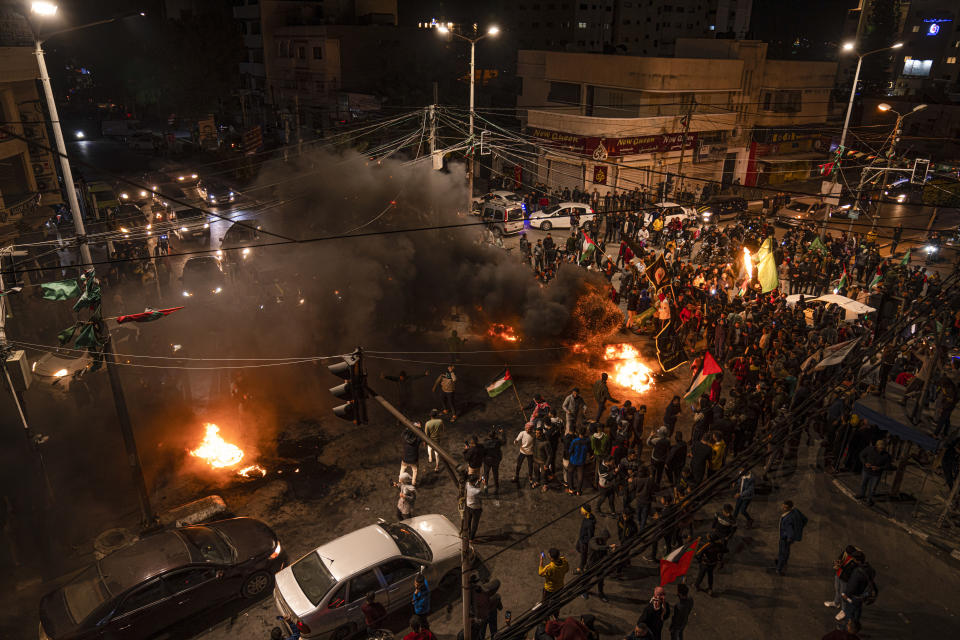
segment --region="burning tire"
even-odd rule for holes
[[[252,599],[258,597],[273,586],[273,576],[269,573],[265,571],[258,571],[247,577],[242,586],[241,593],[245,598]]]

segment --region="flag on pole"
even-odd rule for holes
[[[680,577],[686,575],[694,557],[700,538],[698,537],[689,544],[679,547],[660,560],[660,575],[661,579],[660,586],[664,586],[671,583]]]
[[[119,324],[129,322],[138,322],[138,323],[155,321],[164,317],[176,311],[183,309],[185,307],[181,306],[172,308],[156,310],[148,307],[141,313],[130,314],[118,316],[115,321]]]
[[[709,351],[704,354],[704,359],[699,371],[692,382],[690,387],[682,399],[686,402],[693,403],[704,393],[708,391],[714,379],[722,372],[722,368],[718,364]]]
[[[597,249],[595,242],[584,232],[582,232],[585,239],[586,245],[581,255],[580,263],[582,264],[590,262],[593,258],[593,254]]]
[[[772,247],[772,238],[768,237],[763,243],[757,253],[757,277],[762,288],[761,293],[767,293],[774,290],[778,287],[779,283],[776,263]]]
[[[821,239],[817,235],[807,248],[812,251],[817,251],[823,253],[828,253],[828,249],[823,243]]]
[[[847,271],[846,266],[844,266],[843,273],[841,278],[838,283],[837,288],[838,291],[846,287],[848,280],[848,275]]]
[[[74,279],[63,280],[41,284],[42,298],[49,300],[67,300],[79,296],[81,292],[80,284]]]
[[[868,290],[872,290],[876,285],[880,283],[882,279],[882,275],[878,272],[875,276],[871,281],[868,287]]]
[[[497,396],[509,388],[513,385],[512,377],[508,369],[504,369],[503,372],[486,387],[488,395],[492,398]]]
[[[911,257],[911,250],[907,249],[903,257],[900,262],[900,265],[905,266],[909,266],[910,261]]]

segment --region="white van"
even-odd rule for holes
[[[521,205],[501,201],[491,201],[484,204],[482,219],[486,226],[497,236],[511,235],[521,232],[524,228],[524,213]]]

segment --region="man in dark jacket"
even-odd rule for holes
[[[667,454],[665,465],[665,469],[670,483],[674,486],[678,485],[680,481],[682,471],[686,461],[688,449],[683,437],[683,433],[677,430],[674,434],[674,442]]]
[[[779,524],[779,546],[775,569],[778,575],[783,576],[789,558],[791,545],[795,542],[802,540],[802,532],[808,520],[799,510],[794,507],[792,501],[787,500],[782,503],[782,512]]]
[[[724,554],[727,550],[725,543],[721,535],[718,532],[714,531],[709,534],[707,541],[702,544],[696,551],[695,558],[698,562],[699,568],[698,574],[695,583],[695,588],[699,591],[703,591],[701,584],[705,576],[707,580],[707,587],[706,592],[712,596],[713,592],[714,571],[721,561]]]
[[[604,372],[598,380],[594,383],[593,390],[594,397],[598,406],[595,421],[599,421],[605,409],[607,401],[615,405],[620,402],[612,397],[607,386],[608,374]]]
[[[412,484],[416,486],[421,441],[417,434],[407,428],[402,435],[402,454],[400,472],[401,476],[407,468],[411,469]]]
[[[667,456],[671,447],[671,444],[668,427],[663,426],[654,434],[649,437],[647,443],[651,448],[651,462],[654,481],[659,488],[661,484],[663,471],[666,463]]]
[[[588,542],[588,567],[594,565],[602,560],[607,556],[610,551],[614,549],[615,545],[609,543],[609,531],[602,530]],[[597,584],[597,591],[600,598],[603,602],[608,602],[608,598],[604,595],[604,581],[602,577]],[[589,593],[585,592],[582,597],[588,599]]]
[[[699,485],[703,479],[706,471],[706,468],[713,454],[713,448],[710,443],[705,441],[706,433],[698,442],[693,443],[690,454],[691,460],[690,464],[691,478],[694,485]]]
[[[668,430],[668,435],[672,435],[675,429],[678,417],[682,409],[680,398],[681,397],[674,395],[670,403],[666,408],[663,420],[664,424]]]
[[[861,452],[859,458],[863,466],[861,483],[859,491],[855,498],[860,499],[866,499],[867,505],[874,505],[873,497],[875,489],[883,472],[892,468],[892,458],[889,453],[885,451],[885,444],[884,440],[878,440],[873,447],[865,447]]]
[[[683,640],[683,632],[689,620],[690,614],[693,608],[693,598],[689,596],[689,589],[688,585],[682,583],[677,585],[678,602],[673,607],[673,611],[669,629],[670,631],[670,640]]]
[[[489,488],[490,477],[492,474],[495,496],[499,497],[499,467],[502,460],[502,448],[505,443],[502,427],[493,427],[483,443],[483,447],[484,455],[483,460],[482,477],[486,492]]]
[[[596,519],[589,504],[585,504],[581,506],[580,511],[583,517],[575,547],[580,554],[580,561],[579,566],[576,570],[576,573],[580,573],[586,566],[589,548],[589,542],[595,536],[596,523]]]
[[[665,589],[659,586],[654,588],[654,595],[641,614],[636,625],[644,624],[649,628],[652,640],[661,640],[663,627],[666,620],[670,617],[671,609],[670,605],[665,601]]]
[[[841,593],[843,618],[860,622],[863,604],[870,597],[876,598],[877,592],[875,580],[876,572],[866,560],[862,551],[858,550],[853,556],[856,564],[845,587]]]

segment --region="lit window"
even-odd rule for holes
[[[919,25],[916,25],[912,27],[912,32],[914,33],[918,33],[920,28]]]
[[[586,29],[587,27],[587,23],[585,22],[578,22],[578,28],[582,29]]]
[[[921,60],[913,59],[913,60],[904,60],[903,73],[904,76],[924,77],[928,77],[932,66],[932,60]]]
[[[956,64],[957,59],[955,56],[951,56],[946,58],[946,64]]]

